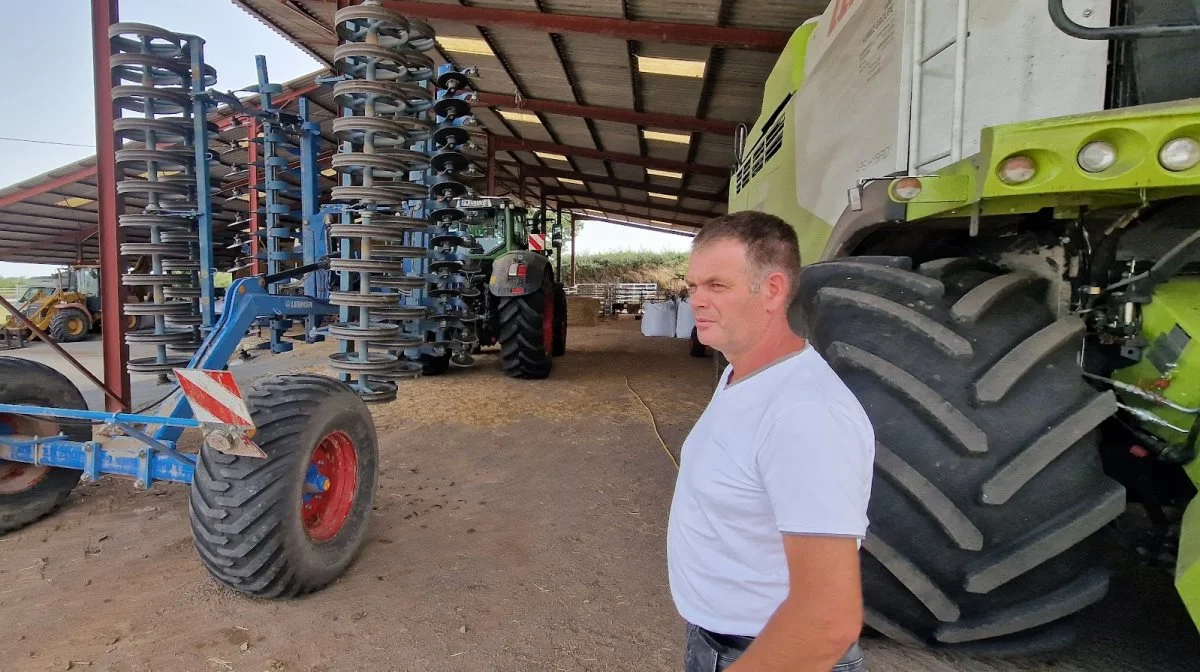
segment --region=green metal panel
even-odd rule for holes
[[[1158,152],[1167,141],[1184,136],[1200,141],[1200,99],[1189,100],[997,126],[983,129],[980,153],[937,171],[936,176],[956,178],[954,190],[929,189],[908,204],[908,219],[915,220],[933,216],[956,216],[969,214],[971,206],[979,203],[982,215],[1038,212],[1042,208],[1105,207],[1200,193],[1200,166],[1177,173],[1162,168],[1158,161]],[[1100,139],[1117,147],[1118,163],[1102,173],[1090,174],[1078,166],[1076,158],[1081,147]],[[1004,184],[997,175],[1003,161],[1017,155],[1031,157],[1039,167],[1033,180],[1019,185]]]
[[[1143,308],[1143,334],[1149,346],[1142,362],[1114,374],[1115,379],[1151,390],[1185,407],[1200,407],[1200,343],[1196,338],[1200,333],[1200,277],[1178,277],[1157,288],[1150,303]],[[1175,574],[1175,586],[1194,622],[1200,623],[1200,499],[1194,499],[1188,506],[1182,519],[1180,543]],[[1154,407],[1148,403],[1125,395],[1122,401],[1128,405],[1153,409],[1160,417],[1180,427],[1191,428],[1194,417],[1171,409]],[[1187,437],[1172,430],[1143,422],[1143,428],[1176,445],[1182,445]],[[1200,460],[1194,460],[1184,468],[1192,481],[1200,486]],[[1185,348],[1178,349],[1180,333],[1191,337]],[[1164,388],[1160,387],[1164,381],[1170,383]]]
[[[1158,287],[1154,293],[1152,302],[1143,307],[1143,335],[1148,345],[1145,356],[1138,364],[1114,373],[1116,379],[1153,391],[1178,404],[1188,407],[1200,407],[1200,325],[1200,278],[1192,276],[1176,278]],[[1149,402],[1133,399],[1122,399],[1126,404],[1154,410],[1158,416],[1180,427],[1190,428],[1195,417],[1167,408],[1153,407]],[[1182,445],[1186,437],[1170,429],[1145,425],[1146,428],[1174,445]],[[1191,339],[1177,356],[1171,344],[1173,331]],[[1185,467],[1192,480],[1200,485],[1200,461],[1194,461]],[[1165,361],[1174,363],[1160,369]]]
[[[797,204],[795,190],[797,172],[794,106],[782,104],[804,84],[807,45],[817,24],[811,23],[800,27],[794,32],[765,85],[762,113],[748,135],[741,160],[746,162],[766,131],[781,119],[783,123],[782,145],[778,152],[765,163],[760,170],[739,189],[737,175],[731,178],[729,212],[755,210],[775,215],[785,220],[798,232],[802,262],[809,263],[819,258],[833,227]]]

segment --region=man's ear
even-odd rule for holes
[[[781,272],[771,272],[767,277],[764,284],[767,291],[767,296],[772,303],[774,307],[781,311],[786,311],[788,307],[788,300],[789,288],[787,275]]]

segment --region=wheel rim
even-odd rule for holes
[[[82,319],[78,318],[71,318],[68,322],[67,327],[68,333],[73,336],[78,336],[84,332],[84,324]]]
[[[548,354],[552,352],[553,342],[555,310],[553,292],[547,292],[545,299],[545,307],[543,313],[543,321],[542,330],[544,351]]]
[[[343,527],[354,504],[357,486],[357,456],[353,441],[345,432],[335,431],[326,436],[313,451],[305,477],[302,513],[305,531],[312,540],[319,542],[327,541],[335,537]]]
[[[26,491],[41,483],[50,473],[50,467],[33,465],[25,463],[0,460],[0,495],[14,494]],[[5,415],[0,417],[0,434],[51,435],[58,432],[42,433],[49,428],[57,429],[55,424],[29,418],[19,418]]]

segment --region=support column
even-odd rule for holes
[[[91,0],[97,163],[97,193],[101,302],[104,325],[102,332],[104,384],[118,399],[106,398],[105,405],[108,412],[128,411],[130,407],[130,380],[128,370],[129,351],[125,339],[125,318],[123,310],[126,293],[121,281],[122,269],[120,250],[122,234],[118,224],[117,168],[115,162],[116,144],[114,130],[116,114],[112,93],[114,83],[110,64],[111,50],[108,32],[111,25],[119,21],[119,0]]]
[[[576,217],[572,212],[571,237],[571,282],[572,286],[577,285],[576,276],[576,258],[577,254],[576,247]]]
[[[496,163],[495,151],[492,139],[492,133],[487,133],[487,191],[485,195],[492,196],[496,196],[496,172],[497,168]]]
[[[260,186],[260,173],[257,164],[260,158],[257,140],[261,127],[258,117],[251,117],[248,126],[248,160],[249,172],[248,179],[250,248],[251,260],[250,275],[256,276],[263,273],[259,260],[260,252],[259,232],[261,227],[261,219],[259,214],[260,202],[259,196]]]

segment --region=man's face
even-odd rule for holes
[[[686,276],[690,293],[690,300],[694,313],[699,341],[727,355],[748,350],[761,335],[769,317],[768,309],[771,298],[761,285],[758,292],[752,291],[753,277],[747,264],[745,244],[735,240],[719,239],[707,243],[692,251]]]

